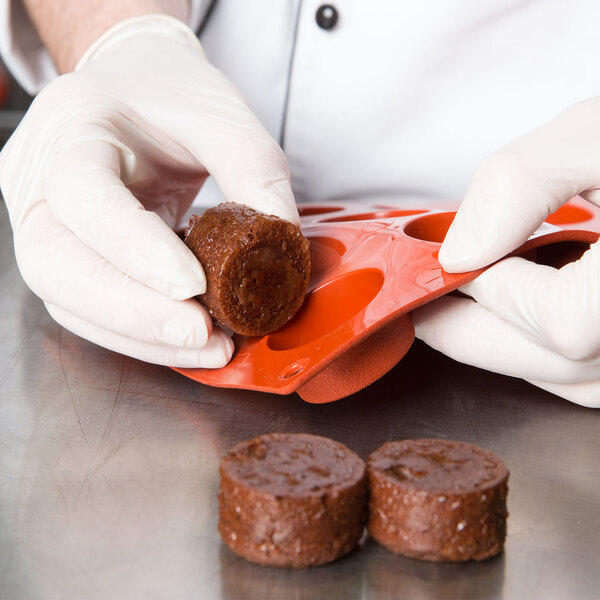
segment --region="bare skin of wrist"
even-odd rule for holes
[[[102,34],[117,23],[129,18],[151,14],[167,14],[186,22],[189,15],[189,0],[112,0],[51,0],[24,0],[25,7],[42,40],[53,59],[60,73],[71,72],[87,48]]]

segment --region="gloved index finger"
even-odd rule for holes
[[[206,281],[202,267],[185,245],[157,214],[145,210],[120,179],[121,151],[114,145],[105,141],[93,140],[69,146],[56,155],[45,178],[44,189],[48,203],[55,217],[78,236],[84,243],[132,278],[174,299],[186,299],[202,293],[206,290]]]
[[[569,199],[582,192],[593,201],[593,193],[586,194],[586,190],[595,190],[599,185],[597,167],[600,160],[599,128],[597,116],[600,107],[596,99],[574,105],[546,124],[518,138],[483,161],[474,172],[464,200],[439,254],[440,263],[449,273],[472,270],[485,266],[507,255],[524,243],[543,221]]]
[[[462,272],[474,270],[488,265],[509,254],[524,243],[534,232],[549,214],[548,195],[555,193],[540,184],[536,176],[520,172],[523,167],[518,164],[518,158],[495,155],[479,166],[473,176],[464,199],[440,249],[439,261],[447,272]]]

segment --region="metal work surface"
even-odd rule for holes
[[[416,343],[404,360],[384,378],[354,396],[328,405],[307,405],[297,395],[281,396],[204,387],[166,368],[141,363],[93,346],[57,326],[20,279],[14,260],[8,219],[2,206],[0,219],[0,596],[3,600],[70,599],[326,599],[444,598],[569,599],[597,598],[600,587],[600,411],[578,407],[519,381],[460,365]],[[297,571],[256,567],[234,556],[220,541],[217,531],[218,461],[230,446],[244,439],[272,431],[307,432],[328,436],[344,443],[364,457],[388,440],[410,437],[441,437],[475,443],[498,454],[510,467],[509,524],[505,553],[484,563],[432,564],[395,556],[368,539],[361,549],[329,566]]]

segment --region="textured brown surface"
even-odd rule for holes
[[[200,216],[193,216],[185,235],[185,242],[203,266],[207,281],[207,291],[199,298],[214,320],[243,335],[265,335],[279,328],[291,318],[302,304],[307,291],[310,274],[310,259],[308,242],[297,227],[289,222],[270,215],[266,215],[243,205],[232,203],[225,203],[207,210]]]
[[[484,560],[502,551],[506,533],[506,504],[508,471],[504,463],[493,454],[474,445],[438,439],[390,441],[369,456],[368,465],[370,500],[368,529],[372,537],[389,549],[399,554],[431,561],[447,561]]]
[[[250,561],[265,565],[285,567],[305,567],[326,564],[350,552],[358,543],[363,533],[366,517],[366,470],[364,461],[342,444],[326,438],[305,434],[267,434],[241,443],[234,447],[222,461],[220,468],[221,483],[219,493],[219,531],[224,542],[237,554]]]

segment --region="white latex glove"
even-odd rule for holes
[[[600,406],[600,246],[597,242],[578,260],[558,269],[533,263],[521,258],[508,258],[497,263],[460,290],[474,298],[445,297],[418,310],[413,315],[417,337],[456,360],[496,372],[523,378],[562,397],[586,406]],[[446,271],[455,272],[474,270],[496,261],[521,245],[547,217],[577,193],[598,206],[600,198],[600,97],[571,106],[552,121],[512,142],[485,160],[475,171],[464,201],[439,253],[439,260]]]
[[[26,284],[42,299],[53,318],[69,330],[100,345],[149,362],[186,367],[219,367],[229,362],[234,343],[220,328],[213,328],[209,315],[193,297],[205,291],[206,283],[202,267],[173,230],[190,205],[209,172],[214,176],[226,199],[299,223],[290,185],[287,162],[280,148],[262,127],[234,86],[209,64],[193,32],[175,18],[157,15],[124,21],[107,32],[86,52],[75,72],[58,78],[40,93],[0,156],[0,183],[13,226],[16,258]]]

